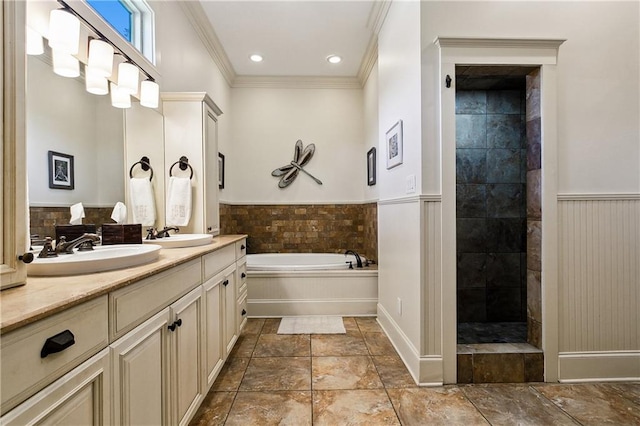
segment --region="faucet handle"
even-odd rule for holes
[[[147,234],[146,239],[149,240],[153,240],[157,238],[157,230],[153,227],[151,227],[147,229]]]

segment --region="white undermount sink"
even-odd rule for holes
[[[163,248],[179,248],[199,246],[211,243],[214,237],[210,234],[171,234],[169,237],[157,238],[153,240],[144,240],[144,244],[155,244],[159,245]]]
[[[56,257],[46,258],[38,258],[36,252],[34,261],[27,265],[27,274],[31,276],[52,276],[85,274],[126,268],[152,262],[158,259],[161,246],[149,244],[124,244],[120,245],[97,246],[91,251],[82,251],[74,250],[74,254],[60,254]]]

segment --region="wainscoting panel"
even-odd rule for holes
[[[424,272],[425,276],[424,305],[425,309],[423,309],[425,325],[423,333],[423,354],[430,355],[442,355],[442,277],[441,258],[442,252],[441,248],[442,240],[441,201],[425,201],[423,205],[423,223],[425,227],[424,238],[424,255],[425,261]]]
[[[614,351],[640,351],[640,196],[634,195],[628,196],[604,196],[600,199],[594,196],[577,197],[573,196],[559,197],[559,350],[566,356],[564,370],[569,371],[566,363],[570,358],[568,353]],[[572,370],[571,378],[578,378],[579,374]]]

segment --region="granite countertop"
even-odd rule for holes
[[[213,242],[202,246],[183,248],[162,249],[157,260],[151,263],[123,269],[82,275],[47,277],[27,277],[26,285],[5,290],[0,293],[0,334],[6,333],[84,302],[146,278],[244,239],[247,235],[222,235],[213,238]]]

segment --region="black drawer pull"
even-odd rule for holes
[[[229,280],[228,279],[224,281],[223,282],[222,284],[226,287],[229,283]]]
[[[241,251],[242,251],[246,249],[245,245],[243,245],[245,244],[241,245],[240,249],[241,247]]]
[[[168,326],[168,329],[173,332],[174,330],[175,332],[176,327],[180,327],[182,324],[182,319],[178,319]]]
[[[73,333],[69,330],[66,330],[47,339],[41,351],[41,358],[44,358],[51,354],[60,352],[73,345],[75,342]]]
[[[247,312],[244,308],[241,313],[242,316],[244,316],[248,313]]]
[[[241,278],[243,278],[243,279],[247,277],[245,276],[247,276],[245,272],[242,272],[241,274]]]

